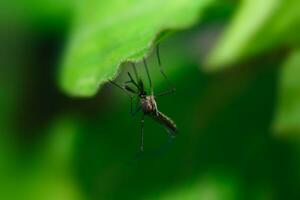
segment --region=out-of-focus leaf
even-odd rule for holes
[[[275,116],[274,128],[276,133],[280,134],[284,133],[289,134],[300,134],[300,76],[299,78],[300,72],[300,49],[291,54],[284,66],[282,70],[280,83],[279,94],[279,100],[278,105],[277,112]]]
[[[25,187],[23,189],[25,195],[24,195],[23,199],[38,200],[78,200],[83,198],[79,187],[76,183],[74,176],[72,161],[77,135],[78,137],[78,126],[80,123],[72,117],[67,116],[63,116],[55,120],[49,130],[49,137],[46,138],[45,142],[41,147],[41,151],[38,153],[36,161],[26,172],[22,174],[26,178],[23,178]]]
[[[295,43],[299,44],[300,36],[300,14],[299,10],[300,4],[300,0],[266,0],[262,1],[258,0],[243,0],[235,17],[223,36],[221,37],[219,42],[208,58],[207,63],[208,69],[213,70],[229,66],[238,60],[247,58],[253,56],[270,49],[282,46],[292,46],[296,45]]]
[[[175,188],[167,193],[162,195],[158,193],[153,195],[154,196],[148,199],[174,200],[178,200],[185,199],[192,200],[196,199],[215,200],[233,200],[238,199],[239,192],[239,182],[235,176],[230,176],[218,173],[216,174],[209,172],[210,174],[206,175],[199,179],[196,183],[192,183],[187,186],[189,187],[181,187],[177,189]]]
[[[28,27],[32,30],[33,28],[37,30],[37,29],[49,31],[56,33],[60,33],[61,30],[66,31],[69,27],[69,20],[73,17],[75,4],[74,1],[68,0],[28,0],[26,1],[7,1],[2,5],[4,12],[0,14],[1,16],[1,20],[5,22],[8,25],[15,24],[21,27]]]
[[[203,9],[210,5],[213,0],[168,0],[164,1],[156,0],[128,0],[126,1],[116,0],[104,1],[83,2],[78,5],[78,11],[74,26],[66,52],[61,71],[60,78],[60,84],[64,91],[74,96],[90,96],[95,94],[100,84],[115,76],[119,66],[122,62],[129,61],[135,61],[142,58],[150,49],[159,33],[164,30],[185,28],[195,23]]]

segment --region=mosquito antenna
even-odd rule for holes
[[[153,88],[152,83],[149,72],[146,60],[144,59],[146,58],[143,58],[144,66],[146,70],[149,81],[151,93],[153,96]]]

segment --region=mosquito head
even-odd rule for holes
[[[140,91],[139,97],[142,99],[146,98],[147,96],[147,92],[145,91]]]

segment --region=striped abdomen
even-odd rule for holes
[[[176,132],[177,132],[177,128],[175,123],[168,117],[162,113],[158,111],[156,112],[158,113],[151,113],[150,115],[153,119],[157,121],[166,127],[173,136],[175,136]]]

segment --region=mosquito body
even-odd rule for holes
[[[127,72],[130,80],[125,82],[122,86],[112,81],[109,82],[122,90],[130,97],[131,101],[131,115],[133,116],[140,111],[142,111],[141,128],[141,144],[140,148],[142,152],[144,149],[144,116],[148,116],[164,126],[171,137],[175,136],[177,132],[177,128],[175,123],[168,117],[158,110],[157,104],[155,98],[161,96],[167,95],[176,91],[174,87],[157,95],[154,95],[152,83],[146,61],[147,60],[143,59],[144,65],[149,80],[150,90],[149,94],[145,89],[144,84],[142,80],[138,75],[135,64],[133,62],[132,65],[136,79],[133,78],[130,72]],[[159,49],[158,45],[156,51],[161,74],[165,77],[165,79],[169,82],[165,74],[162,69],[159,54]],[[133,101],[135,97],[138,98],[137,104],[135,110],[133,110]]]
[[[155,99],[156,98],[152,95],[144,97],[141,100],[141,104],[142,110],[144,114],[145,115],[149,116],[158,122],[166,127],[171,136],[175,136],[177,129],[176,125],[172,120],[157,109],[157,105]]]

